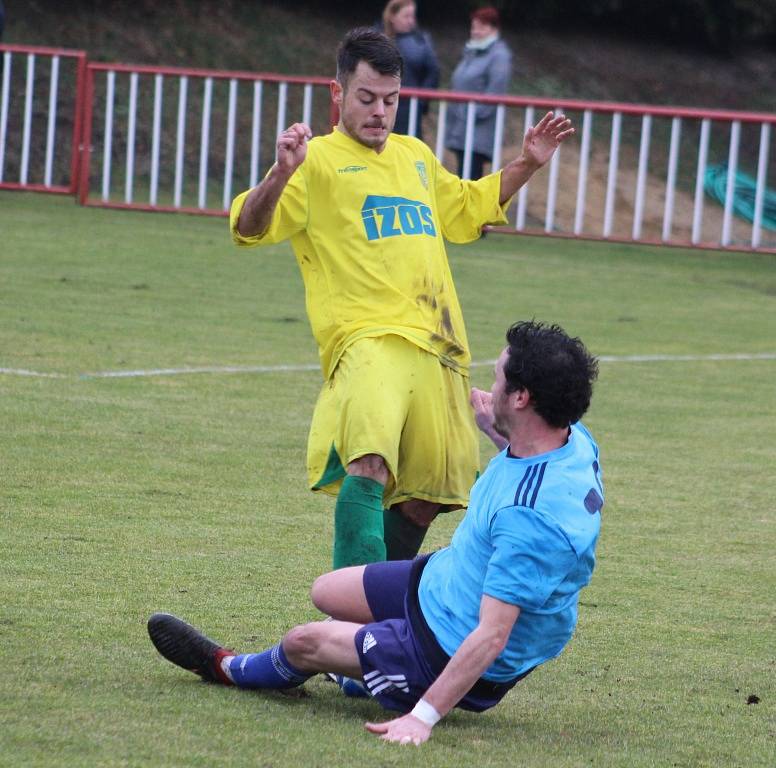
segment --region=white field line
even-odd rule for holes
[[[317,371],[321,369],[319,364],[301,364],[297,365],[269,365],[247,366],[208,366],[139,370],[94,372],[82,374],[78,378],[127,378],[157,376],[167,376],[210,373],[215,374],[254,373],[297,372]]]
[[[40,372],[23,369],[0,368],[0,375],[10,375],[43,378],[65,379],[132,378],[169,376],[196,374],[240,374],[288,372],[308,372],[321,370],[317,363],[301,364],[262,365],[250,366],[209,366],[89,372],[81,374],[68,374],[53,372]],[[697,362],[716,361],[743,361],[776,360],[776,351],[763,353],[742,353],[695,355],[691,354],[683,355],[658,354],[642,355],[599,355],[598,360],[603,363]],[[496,360],[473,361],[471,367],[489,367],[495,365]]]
[[[55,378],[60,379],[65,378],[69,378],[66,374],[56,373],[49,373],[33,371],[22,369],[0,368],[0,374],[21,376],[41,378]]]

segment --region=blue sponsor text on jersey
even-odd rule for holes
[[[424,234],[435,237],[436,231],[433,220],[432,212],[429,206],[419,201],[410,200],[402,197],[369,195],[365,199],[361,212],[367,238],[369,241],[401,235],[417,235]]]

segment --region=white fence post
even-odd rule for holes
[[[575,235],[580,235],[583,231],[586,200],[586,194],[592,127],[592,112],[587,108],[583,114],[582,137],[580,152],[576,202],[574,225],[573,231]]]
[[[163,75],[157,74],[154,80],[154,98],[151,157],[151,171],[149,197],[150,205],[156,205],[158,200],[159,164],[159,160],[161,140],[161,117],[163,94]]]
[[[471,179],[471,167],[474,137],[474,130],[476,111],[476,103],[470,100],[467,105],[463,162],[462,171],[462,178],[467,179]]]
[[[276,138],[287,127],[286,114],[287,109],[288,85],[286,82],[280,82],[278,90],[278,107],[276,129]]]
[[[761,243],[761,231],[763,207],[765,197],[769,149],[770,135],[770,125],[764,122],[761,126],[755,201],[755,205],[752,232],[752,248],[759,248]]]
[[[113,119],[114,111],[115,89],[115,71],[109,71],[106,75],[106,100],[104,128],[103,151],[102,188],[102,198],[103,202],[107,202],[110,197],[111,163],[112,157]]]
[[[3,58],[4,62],[3,69],[2,90],[0,94],[0,182],[3,182],[4,171],[5,153],[7,134],[8,113],[10,92],[10,82],[12,61],[11,52],[5,51]]]
[[[735,193],[735,185],[737,172],[739,143],[740,139],[740,131],[741,125],[739,121],[733,121],[731,128],[728,163],[727,170],[726,188],[721,243],[724,246],[729,246],[732,236],[732,216]]]
[[[204,82],[203,106],[201,122],[200,157],[199,173],[198,196],[198,207],[205,210],[207,199],[207,180],[210,124],[213,86],[213,78],[207,77]]]
[[[24,112],[22,147],[22,152],[20,166],[20,183],[25,186],[28,182],[29,174],[29,164],[32,118],[32,108],[34,89],[35,59],[35,54],[28,54]]]
[[[622,116],[620,112],[614,112],[612,119],[612,128],[610,144],[609,165],[607,179],[607,183],[605,205],[603,234],[604,238],[610,238],[613,228],[614,213],[617,181],[619,151]]]
[[[437,131],[435,151],[435,155],[440,162],[442,162],[444,154],[444,145],[446,126],[446,120],[448,103],[444,100],[440,102],[439,107],[437,125]]]
[[[236,122],[237,94],[238,83],[236,79],[232,78],[229,83],[229,94],[227,124],[226,151],[224,177],[224,185],[222,201],[222,206],[225,211],[229,210],[232,196],[232,184],[234,164],[234,153]]]
[[[137,92],[139,75],[133,71],[130,76],[130,83],[127,146],[126,163],[125,198],[125,203],[131,203],[133,199],[133,192],[135,149],[136,127],[137,99]]]
[[[410,99],[408,118],[408,135],[415,137],[417,134],[416,128],[418,116],[419,106],[418,98],[413,96]]]
[[[306,84],[304,87],[302,123],[309,124],[312,122],[312,108],[313,92],[312,85]]]
[[[260,153],[262,95],[262,81],[254,81],[253,102],[251,146],[250,175],[250,179],[249,183],[250,187],[255,187],[258,181],[258,177]]]
[[[55,141],[59,71],[60,57],[56,55],[52,57],[50,79],[50,87],[48,109],[48,118],[45,161],[44,180],[44,184],[47,188],[52,186],[54,152],[55,150]]]
[[[675,116],[672,120],[666,190],[662,234],[662,239],[665,243],[670,239],[671,233],[673,215],[674,199],[679,152],[679,146],[681,135],[681,118]]]
[[[527,201],[529,184],[525,183],[520,189],[518,193],[518,202],[515,229],[522,232],[525,228],[527,208]],[[529,127],[533,126],[535,110],[533,106],[528,106],[525,111],[525,119],[523,129],[523,137],[527,132]]]
[[[179,85],[177,119],[176,134],[175,167],[173,205],[177,208],[181,207],[182,200],[183,178],[183,171],[185,144],[185,132],[187,108],[188,82],[188,77],[184,75],[179,78]]]
[[[638,171],[637,178],[632,235],[632,239],[637,240],[641,239],[647,177],[652,115],[644,115],[642,119],[642,126],[639,153]]]
[[[701,238],[703,206],[704,185],[707,162],[710,131],[710,119],[703,119],[701,125],[696,182],[691,240],[692,244],[698,244]]]
[[[557,194],[558,176],[561,148],[560,145],[554,153],[550,162],[547,199],[544,232],[551,233],[554,228],[554,222]],[[556,116],[561,114],[561,109],[554,110]]]

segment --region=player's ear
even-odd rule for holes
[[[330,83],[330,90],[331,96],[333,103],[337,104],[338,106],[342,104],[344,89],[340,82],[336,80],[332,80]]]
[[[516,410],[521,410],[527,407],[531,401],[531,397],[530,393],[527,389],[523,388],[510,393],[510,399],[512,407]]]

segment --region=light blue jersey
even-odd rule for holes
[[[519,606],[521,611],[505,649],[482,676],[493,681],[506,681],[559,654],[572,635],[576,622],[579,591],[589,582],[595,564],[595,546],[600,529],[603,492],[598,447],[585,427],[580,422],[572,426],[568,443],[557,450],[525,459],[513,457],[507,449],[494,458],[472,489],[470,505],[449,546],[433,555],[424,569],[418,590],[421,611],[443,650],[451,657],[466,637],[477,627],[482,594]]]

